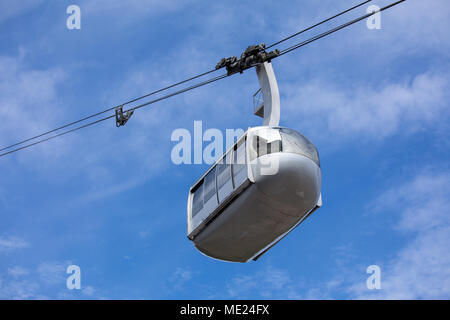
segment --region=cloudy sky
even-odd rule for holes
[[[186,200],[189,187],[207,169],[207,165],[174,165],[171,160],[171,133],[179,127],[193,131],[194,120],[203,120],[203,128],[233,129],[259,125],[262,119],[253,116],[251,96],[259,87],[253,69],[138,111],[124,127],[117,129],[113,120],[0,159],[0,299],[103,299],[250,299],[353,299],[364,298],[409,299],[450,298],[450,168],[449,164],[450,48],[450,5],[447,0],[409,0],[381,14],[381,30],[369,30],[364,21],[273,61],[281,96],[281,124],[304,133],[320,150],[323,179],[323,207],[258,261],[237,265],[216,261],[199,254],[186,237]],[[53,1],[1,1],[0,8],[0,147],[9,144],[213,68],[220,58],[240,54],[248,45],[263,42],[269,44],[358,3],[353,0],[341,0],[273,2],[212,1]],[[365,13],[368,5],[281,46],[280,49]],[[66,268],[73,263],[81,267],[82,290],[66,289]],[[66,29],[66,7],[76,3],[81,9],[81,30]],[[381,290],[370,290],[366,288],[367,266],[378,265],[381,269]],[[390,1],[371,1],[381,7]]]

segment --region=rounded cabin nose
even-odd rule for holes
[[[259,190],[282,207],[282,211],[287,214],[294,215],[298,215],[306,213],[315,207],[320,196],[321,182],[321,174],[320,167],[308,157],[299,154],[289,153],[273,153],[261,157],[252,165],[252,169],[255,183]]]

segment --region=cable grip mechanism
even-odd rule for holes
[[[227,75],[231,75],[235,73],[241,73],[245,70],[265,62],[269,62],[280,54],[280,51],[277,49],[273,51],[266,52],[264,43],[262,43],[258,45],[252,45],[247,48],[241,55],[241,56],[238,60],[236,56],[234,56],[227,58],[222,58],[217,64],[215,68],[216,70],[221,68],[226,67],[227,71]]]
[[[119,127],[125,125],[134,112],[134,110],[133,109],[129,110],[124,113],[123,110],[123,105],[122,105],[115,108],[116,123],[116,127]]]

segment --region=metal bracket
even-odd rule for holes
[[[263,118],[263,126],[278,126],[280,119],[280,99],[277,81],[273,69],[272,64],[268,62],[265,62],[256,66],[256,72],[261,88],[259,92],[263,97],[258,97],[258,92],[254,96],[254,114]]]
[[[215,68],[216,70],[221,68],[226,67],[228,76],[237,73],[241,73],[245,70],[265,62],[270,62],[274,58],[278,56],[280,52],[277,49],[273,51],[269,52],[265,52],[265,45],[263,42],[262,44],[249,46],[241,55],[241,56],[238,60],[235,56],[221,59],[217,64]]]
[[[125,114],[124,115],[123,109],[123,105],[116,107],[115,111],[116,121],[116,127],[119,127],[125,125],[134,112],[132,109],[125,112]]]

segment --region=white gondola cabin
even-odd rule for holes
[[[264,102],[254,112],[264,118],[264,126],[249,128],[227,152],[190,188],[187,207],[188,237],[199,251],[212,258],[233,262],[246,262],[252,259],[257,259],[303,221],[315,210],[321,206],[321,172],[318,152],[314,145],[305,137],[296,131],[278,126],[280,114],[278,88],[271,64],[267,62],[256,67]]]
[[[318,152],[310,141],[294,130],[278,127],[258,127],[249,129],[226,154],[210,168],[190,189],[188,203],[188,236],[199,250],[208,256],[222,260],[240,262],[244,262],[257,257],[280,239],[308,216],[320,203],[321,173]]]

